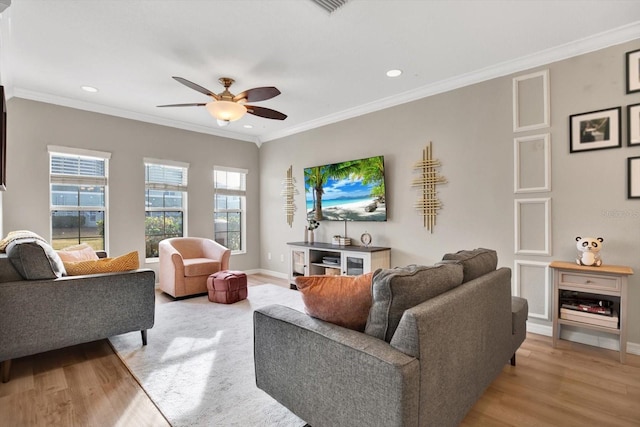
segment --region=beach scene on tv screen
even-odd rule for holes
[[[365,159],[356,160],[327,165],[305,168],[305,188],[306,210],[309,219],[324,220],[353,221],[387,221],[384,173],[384,160],[382,155]]]

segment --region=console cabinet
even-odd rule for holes
[[[552,342],[554,349],[560,337],[561,327],[567,325],[605,332],[618,336],[620,349],[620,362],[624,364],[625,360],[627,341],[627,316],[628,276],[633,275],[633,270],[628,266],[603,265],[599,267],[577,265],[576,263],[560,261],[552,261],[549,266],[553,269],[553,305]],[[594,324],[593,320],[581,320],[579,316],[564,317],[561,312],[560,294],[562,290],[572,291],[580,295],[611,300],[614,304],[614,311],[619,317],[618,323],[610,325]]]
[[[295,279],[299,276],[322,275],[359,275],[373,271],[379,268],[390,268],[390,248],[384,247],[343,246],[326,243],[290,242],[289,247],[289,279],[291,288],[295,289]]]

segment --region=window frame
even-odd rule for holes
[[[240,226],[240,250],[231,250],[231,255],[246,254],[247,250],[247,177],[250,172],[246,169],[214,165],[212,175],[214,191],[213,210],[213,225],[214,241],[216,236],[215,217],[217,213],[230,213],[239,212],[241,217]],[[243,175],[243,179],[244,189],[240,190],[218,188],[216,185],[216,172],[238,173]],[[216,205],[216,199],[217,195],[232,196],[240,196],[240,209],[231,209],[217,210]]]
[[[149,158],[143,158],[144,173],[145,213],[145,222],[147,216],[147,212],[182,212],[182,237],[188,236],[187,224],[188,210],[188,181],[189,163],[181,162],[172,160]],[[151,165],[174,168],[179,168],[183,169],[183,180],[181,185],[162,183],[151,183],[147,182],[147,176],[146,171],[147,165]],[[147,193],[148,189],[181,192],[182,192],[182,208],[172,207],[146,207]],[[144,236],[145,238],[145,262],[158,262],[160,257],[147,257],[146,250],[146,222],[145,224]]]
[[[111,157],[111,153],[101,151],[62,146],[48,145],[47,148],[49,156],[49,229],[50,241],[52,245],[54,244],[53,233],[53,215],[54,211],[71,211],[84,212],[99,211],[103,212],[103,243],[104,249],[108,254],[109,248],[109,165],[109,161]],[[92,206],[80,206],[80,197],[78,200],[78,206],[60,205],[54,205],[52,185],[73,185],[102,186],[104,189],[104,207]],[[52,160],[54,156],[78,158],[85,158],[104,161],[104,176],[100,176],[55,174],[52,173]]]

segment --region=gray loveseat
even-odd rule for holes
[[[374,273],[372,286],[373,300],[365,333],[343,328],[280,305],[272,305],[256,310],[254,317],[254,355],[257,386],[314,427],[335,426],[457,426],[487,387],[501,373],[508,360],[515,366],[515,352],[526,336],[527,300],[511,297],[511,271],[507,268],[496,269],[497,257],[494,251],[480,249],[446,255],[443,263],[430,267],[413,266],[401,269],[379,270]],[[424,301],[407,308],[416,297]]]
[[[123,272],[75,276],[53,277],[46,279],[25,280],[5,254],[0,254],[0,361],[2,365],[2,382],[9,381],[11,359],[105,338],[132,331],[141,331],[143,345],[146,344],[146,330],[153,326],[155,309],[155,273],[151,270],[143,269]],[[39,250],[36,246],[31,245],[29,255]],[[34,257],[28,256],[31,268],[35,265]],[[37,277],[46,277],[38,272]]]

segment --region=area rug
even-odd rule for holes
[[[248,288],[248,299],[231,305],[218,304],[209,302],[206,296],[157,304],[155,324],[148,332],[148,346],[141,346],[140,333],[130,333],[110,338],[113,348],[159,409],[174,427],[189,426],[263,426],[302,427],[305,423],[257,387],[255,383],[253,352],[253,313],[256,308],[276,303],[289,306],[303,312],[303,304],[299,293],[279,286],[267,284]]]

